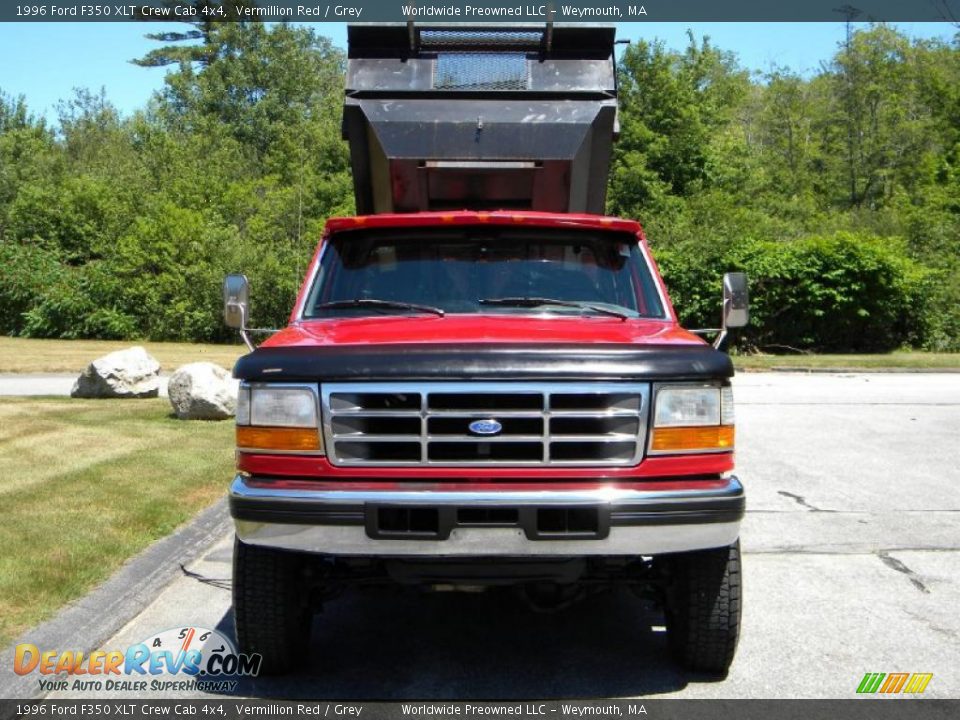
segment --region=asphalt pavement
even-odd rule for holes
[[[66,374],[36,373],[0,373],[0,397],[7,396],[68,396],[77,378],[79,373]],[[160,376],[159,395],[165,398],[167,391],[168,376]]]
[[[409,588],[350,592],[329,603],[314,623],[311,661],[289,678],[242,681],[233,694],[257,698],[404,699],[531,699],[619,697],[747,698],[852,698],[864,672],[933,672],[925,697],[960,697],[960,665],[955,661],[960,640],[960,374],[802,374],[756,373],[736,377],[738,472],[748,492],[748,512],[743,527],[744,616],[739,651],[729,675],[723,681],[685,672],[669,659],[660,615],[626,592],[604,593],[557,614],[536,614],[507,591],[478,594],[423,593]],[[230,594],[232,538],[228,532],[198,555],[99,648],[124,648],[168,628],[195,625],[233,634]],[[50,697],[90,697],[89,693],[67,691]],[[97,692],[97,697],[144,695]]]

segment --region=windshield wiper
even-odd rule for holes
[[[577,308],[617,317],[625,321],[629,316],[622,312],[583,301],[576,301],[538,297],[504,297],[502,298],[487,298],[478,300],[479,304],[521,307],[536,307],[548,305]]]
[[[313,308],[316,310],[364,307],[371,307],[389,309],[402,309],[435,314],[442,317],[446,314],[442,308],[405,302],[368,298],[359,298],[351,300],[342,300],[320,303]]]

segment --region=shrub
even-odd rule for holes
[[[32,307],[23,314],[22,335],[32,337],[65,338],[125,339],[140,336],[141,332],[135,317],[123,309],[124,286],[110,268],[100,260],[76,267],[64,267],[54,281],[48,285]]]
[[[698,255],[690,246],[668,250],[659,259],[679,313],[686,326],[716,326],[720,312],[720,277],[724,271],[745,271],[750,279],[751,323],[736,340],[741,346],[775,350],[789,348],[827,352],[881,352],[922,341],[926,326],[924,301],[930,276],[926,269],[908,257],[903,243],[895,239],[839,232],[829,236],[809,236],[791,242],[747,241],[716,252]]]
[[[41,299],[63,274],[64,270],[60,263],[60,259],[55,251],[39,243],[32,242],[26,243],[0,242],[0,334],[15,335],[23,329],[23,315]]]

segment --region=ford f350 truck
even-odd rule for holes
[[[590,588],[624,586],[662,603],[670,648],[690,669],[724,673],[736,652],[741,608],[739,534],[745,496],[734,470],[733,368],[727,355],[681,327],[638,222],[604,216],[605,184],[618,122],[613,28],[574,26],[460,28],[351,25],[343,129],[350,144],[358,217],[329,219],[286,327],[237,362],[234,373],[242,381],[236,417],[237,474],[228,494],[236,529],[233,592],[237,640],[242,652],[262,654],[264,671],[284,673],[309,650],[313,613],[344,588],[376,582],[473,589],[512,584],[537,608],[564,607]],[[247,280],[237,274],[224,282],[226,320],[246,335],[249,307]],[[724,278],[723,330],[747,322],[745,279],[733,273]]]

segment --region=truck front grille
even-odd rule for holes
[[[359,383],[322,385],[323,419],[327,453],[331,463],[341,466],[632,466],[641,460],[648,416],[649,385],[632,383]]]

